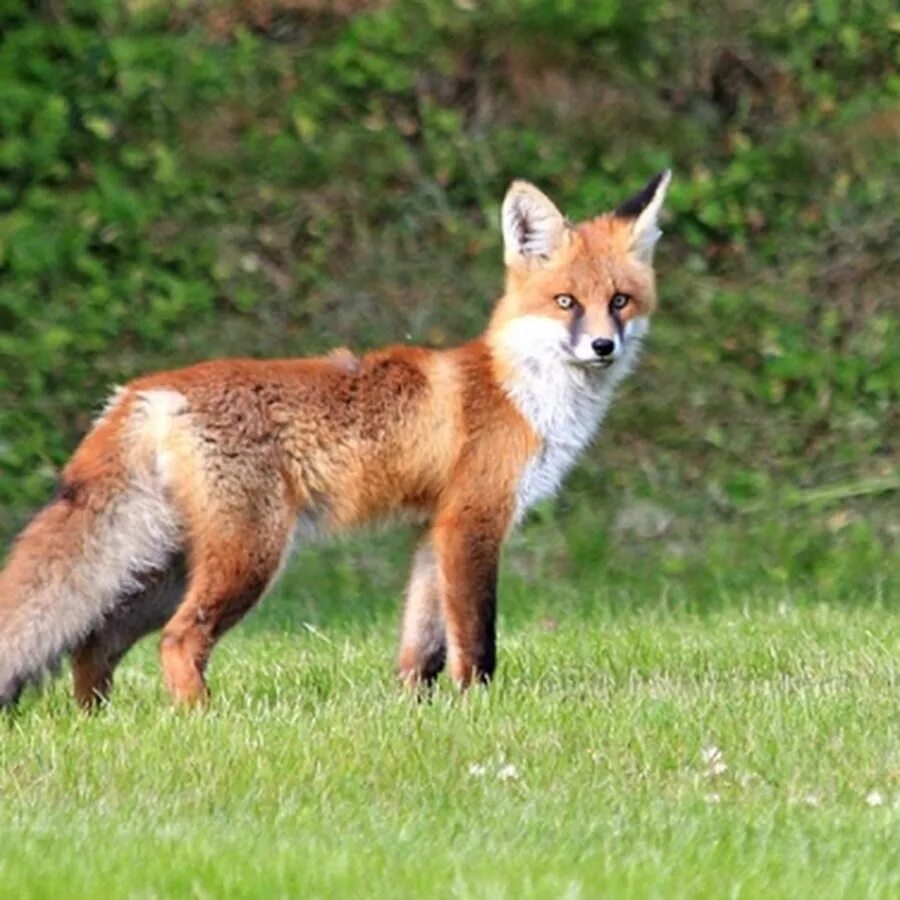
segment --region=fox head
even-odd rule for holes
[[[643,190],[611,212],[574,225],[568,222],[550,199],[536,187],[521,180],[511,184],[501,209],[506,268],[506,289],[493,314],[489,334],[518,357],[551,359],[588,371],[599,371],[633,359],[656,302],[653,250],[661,233],[657,222],[671,176],[667,170],[652,178]]]

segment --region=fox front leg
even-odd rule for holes
[[[420,543],[416,550],[407,587],[397,667],[398,674],[403,682],[412,689],[432,684],[444,667],[446,659],[446,637],[441,609],[439,575],[436,557],[430,541],[426,537]]]
[[[495,511],[479,514],[470,508],[461,515],[455,513],[442,517],[435,527],[432,539],[438,565],[442,613],[446,631],[448,665],[450,674],[456,684],[463,688],[473,683],[488,683],[493,676],[496,666],[496,633],[497,579],[500,549],[505,532],[505,522],[499,522]]]

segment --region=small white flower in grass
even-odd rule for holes
[[[715,792],[706,795],[704,799],[708,804],[715,805],[721,803],[721,795]]]
[[[728,767],[724,760],[722,752],[718,747],[711,745],[702,749],[701,756],[706,767],[707,775],[711,777],[722,775],[727,771]]]
[[[884,795],[879,790],[872,790],[865,796],[865,801],[869,807],[879,807],[884,805],[885,799]]]
[[[811,792],[804,795],[803,799],[803,803],[808,806],[813,807],[817,807],[820,805],[820,801],[819,796]]]
[[[514,780],[519,778],[519,770],[515,765],[509,764],[505,764],[497,771],[497,778],[500,780]]]
[[[469,766],[468,772],[470,776],[475,777],[483,777],[486,773],[487,769],[483,764],[474,763]]]

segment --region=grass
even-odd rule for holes
[[[832,568],[811,578],[773,565],[802,520],[710,522],[705,540],[675,573],[646,563],[688,526],[679,515],[665,536],[637,538],[616,527],[586,529],[591,516],[578,508],[560,521],[534,522],[512,540],[502,579],[501,670],[493,688],[459,697],[444,684],[428,704],[402,697],[390,673],[405,538],[393,536],[366,539],[301,557],[275,594],[218,648],[211,676],[215,706],[203,715],[174,711],[163,694],[152,642],[146,642],[123,664],[113,705],[94,718],[76,713],[63,680],[28,700],[3,730],[0,746],[0,897],[43,897],[296,896],[581,897],[598,896],[896,896],[900,888],[900,727],[896,713],[900,667],[900,622],[894,602],[898,568],[885,543],[826,532],[808,515],[804,542],[826,541]],[[739,562],[730,566],[720,555],[725,547],[740,547]]]

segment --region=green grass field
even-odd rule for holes
[[[113,705],[93,718],[75,711],[66,679],[27,699],[10,722],[0,724],[0,895],[7,897],[181,896],[724,897],[894,897],[900,895],[900,630],[897,558],[875,527],[890,522],[888,503],[859,512],[827,510],[703,523],[702,542],[686,539],[698,524],[681,515],[652,533],[633,512],[604,527],[580,507],[556,521],[532,521],[510,542],[501,582],[500,671],[493,688],[459,697],[443,683],[431,702],[415,703],[400,693],[390,673],[406,537],[378,536],[300,556],[275,593],[219,646],[211,671],[214,707],[203,714],[175,712],[164,695],[151,640],[122,664]]]

